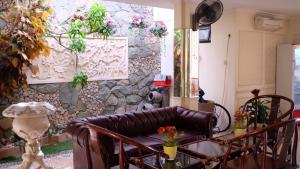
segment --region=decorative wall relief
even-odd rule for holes
[[[37,65],[39,69],[38,73],[34,76],[28,69],[27,74],[27,80],[29,84],[55,83],[67,82],[71,81],[73,76],[74,76],[75,70],[75,56],[71,54],[68,50],[59,45],[57,41],[55,39],[51,38],[47,38],[47,40],[51,48],[51,52],[49,56],[47,57],[40,57],[32,62],[33,65]]]
[[[89,78],[89,81],[103,80],[124,79],[128,79],[128,38],[119,37],[117,38],[112,38],[107,40],[103,40],[98,38],[87,38],[87,48],[85,53],[79,55],[78,64],[78,71],[86,72]],[[28,82],[30,84],[55,83],[66,82],[70,82],[72,78],[76,72],[75,61],[75,55],[71,54],[69,50],[67,50],[62,47],[52,38],[48,38],[48,41],[52,49],[50,56],[46,58],[43,57],[34,61],[33,64],[39,66],[39,71],[36,75],[32,75],[30,71],[27,72]]]
[[[88,76],[90,81],[103,80],[124,79],[128,79],[128,38],[114,38],[106,40],[103,40],[95,38],[88,38],[88,45],[85,53],[80,55],[78,61],[79,61],[78,66],[78,70],[86,72]]]

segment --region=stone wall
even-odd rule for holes
[[[74,89],[67,83],[46,84],[30,85],[30,89],[26,91],[19,91],[17,94],[17,100],[12,102],[8,100],[1,99],[0,110],[1,111],[13,102],[46,101],[54,105],[57,109],[56,113],[50,116],[53,129],[57,132],[63,132],[69,121],[76,118],[106,114],[111,114],[115,112],[119,112],[132,111],[136,110],[138,105],[144,100],[150,91],[154,75],[160,72],[160,42],[158,38],[152,36],[145,30],[128,30],[130,17],[136,14],[140,14],[146,16],[148,21],[151,22],[153,18],[153,9],[150,7],[104,1],[104,5],[107,7],[108,15],[119,24],[118,29],[115,36],[128,37],[129,49],[129,79],[118,80],[96,81],[89,82],[87,86],[81,91]],[[59,1],[53,0],[52,2],[61,7],[64,6],[60,10],[69,9],[68,3],[73,3],[68,0]],[[1,126],[6,120],[0,115],[0,138],[3,137],[4,129],[7,130],[7,126]],[[55,15],[60,17],[60,14]]]

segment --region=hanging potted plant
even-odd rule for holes
[[[158,134],[162,135],[165,141],[164,145],[163,146],[164,153],[168,155],[169,156],[169,160],[174,160],[176,156],[177,152],[177,135],[178,137],[177,131],[175,126],[167,126],[165,127],[160,127],[158,130]]]
[[[145,30],[149,26],[147,22],[146,21],[145,17],[142,15],[136,14],[138,15],[135,15],[131,17],[129,29],[132,30],[133,30],[134,33],[145,33],[144,29]],[[143,36],[145,36],[144,34]],[[141,30],[143,31],[140,31]]]
[[[101,31],[101,33],[103,37],[103,39],[107,40],[109,36],[113,35],[114,33],[115,35],[116,30],[116,26],[115,22],[111,19],[107,19],[105,22],[105,23]]]
[[[163,21],[155,21],[153,25],[151,26],[149,30],[150,32],[151,33],[156,37],[162,38],[168,35],[168,32],[167,27]]]
[[[162,39],[161,42],[164,45],[162,46],[161,46],[164,56],[165,56],[166,51],[166,47],[165,36],[169,35],[168,34],[168,32],[167,27],[163,21],[156,21],[150,28],[149,30],[152,35],[161,39]]]
[[[147,22],[145,21],[145,17],[141,15],[134,15],[131,19],[131,20],[130,24],[129,29],[135,29],[133,28],[142,29],[146,29],[148,26]]]

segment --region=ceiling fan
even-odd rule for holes
[[[193,31],[197,31],[200,25],[201,26],[206,26],[210,25],[214,23],[222,16],[223,10],[223,5],[221,1],[219,0],[204,0],[198,5],[195,12],[192,17],[192,29]]]

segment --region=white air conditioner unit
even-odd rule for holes
[[[283,28],[285,23],[286,22],[282,19],[279,19],[274,16],[274,18],[272,15],[258,14],[257,14],[254,19],[254,24],[255,28],[259,30],[270,31],[277,31]]]

